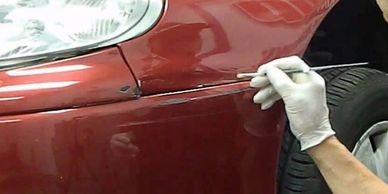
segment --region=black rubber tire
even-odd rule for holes
[[[374,124],[388,119],[388,75],[383,72],[377,70],[365,68],[349,68],[345,69],[334,69],[320,73],[325,79],[327,83],[327,101],[330,111],[330,120],[334,129],[337,133],[337,136],[341,141],[349,150],[353,149],[357,141],[365,131]],[[287,128],[285,132],[280,157],[278,173],[278,194],[326,194],[331,193],[321,175],[311,159],[305,152],[301,152],[299,143]]]

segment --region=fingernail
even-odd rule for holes
[[[254,100],[253,98],[253,103],[257,104],[261,104],[257,102],[256,102],[255,98]]]
[[[260,98],[255,98],[255,96],[253,99],[254,103],[259,104],[260,104],[264,101],[259,97]]]
[[[262,110],[267,110],[273,105],[269,104],[262,104],[261,107]]]

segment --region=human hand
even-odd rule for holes
[[[291,131],[301,143],[301,149],[306,150],[319,144],[329,137],[333,136],[335,133],[332,129],[329,120],[329,111],[326,102],[325,80],[320,75],[312,71],[305,73],[295,73],[290,76],[281,70],[290,69],[303,70],[309,67],[303,60],[296,56],[278,59],[263,65],[257,70],[260,75],[252,79],[250,83],[251,87],[260,88],[260,90],[254,97],[254,102],[260,104],[263,110],[269,109],[276,101],[283,99],[287,115],[290,122]]]

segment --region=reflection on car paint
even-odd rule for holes
[[[93,194],[97,193],[130,194],[168,194],[172,193],[241,194],[259,193],[270,194],[276,193],[276,172],[280,143],[285,122],[281,103],[264,113],[251,100],[255,90],[250,88],[246,82],[236,82],[236,73],[254,71],[261,64],[277,57],[304,53],[313,33],[325,15],[336,1],[330,0],[293,0],[281,2],[258,0],[225,0],[221,1],[207,0],[169,0],[164,14],[157,25],[144,35],[111,48],[101,49],[90,54],[65,60],[0,72],[0,86],[7,89],[0,99],[0,132],[0,193],[15,194],[32,193],[55,194]],[[60,88],[44,87],[38,84],[78,82]],[[305,3],[314,5],[303,7],[306,12],[296,14],[297,8]],[[39,93],[35,90],[25,90],[32,87],[40,87]],[[282,19],[273,14],[268,10],[277,11]],[[265,5],[274,5],[269,9]]]
[[[18,96],[20,97],[12,97],[4,98],[0,98],[0,102],[3,101],[10,101],[23,99],[25,97]]]
[[[257,1],[241,1],[234,4],[238,8],[250,17],[260,22],[271,23],[278,22],[293,23],[302,22],[310,18],[314,14],[324,14],[332,7],[336,4],[338,0],[293,0],[277,1],[263,0]]]
[[[273,181],[276,175],[277,152],[284,123],[284,117],[280,105],[267,112],[260,111],[250,100],[255,90],[248,88],[248,82],[202,89],[192,92],[144,97],[131,101],[93,107],[89,107],[37,114],[30,114],[1,117],[3,121],[19,121],[2,124],[2,136],[0,136],[0,156],[3,162],[0,171],[0,193],[83,193],[193,193],[197,192],[220,193],[272,193],[276,190]],[[171,99],[190,99],[190,102],[165,106],[159,105]],[[236,91],[231,94],[226,91]]]
[[[9,120],[0,120],[0,123],[14,123],[22,121],[19,119],[11,119]]]
[[[10,76],[24,76],[35,75],[50,74],[67,72],[78,71],[93,68],[90,66],[79,64],[77,65],[68,65],[56,67],[49,67],[45,68],[45,67],[37,69],[31,69],[31,67],[23,68],[12,70],[6,71],[6,74]]]
[[[80,82],[77,81],[66,81],[62,82],[46,82],[42,83],[24,84],[8,86],[4,86],[0,87],[0,93],[9,92],[29,91],[34,90],[40,90],[51,89],[68,87],[76,84]]]
[[[260,65],[278,57],[293,55],[302,55],[306,48],[314,32],[328,11],[337,2],[330,0],[300,0],[278,1],[260,0],[238,1],[212,1],[208,0],[202,1],[190,0],[183,2],[176,0],[170,0],[165,13],[158,24],[148,33],[138,38],[119,45],[135,76],[141,86],[142,94],[147,95],[218,85],[236,82],[236,72],[252,72]],[[263,5],[273,6],[270,10]]]
[[[137,97],[137,85],[117,48],[110,48],[95,53],[66,60],[58,61],[46,64],[26,67],[7,71],[0,72],[0,91],[1,95],[0,102],[1,107],[0,112],[1,115],[10,114],[16,114],[36,112],[48,110],[102,104],[126,100]],[[128,89],[124,92],[120,92],[123,87]]]

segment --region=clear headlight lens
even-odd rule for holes
[[[132,38],[148,30],[158,19],[162,11],[163,0],[0,0],[0,61],[20,60],[20,58],[43,57],[51,54],[96,48],[113,44]]]

